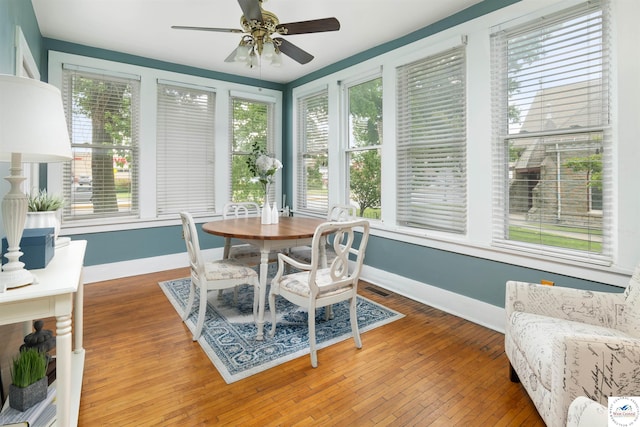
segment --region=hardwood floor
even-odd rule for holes
[[[223,425],[262,426],[317,425],[514,426],[544,426],[542,421],[522,386],[509,381],[502,334],[394,294],[383,296],[371,290],[376,288],[366,283],[361,283],[360,294],[405,314],[403,319],[362,334],[363,348],[359,350],[348,340],[318,351],[319,367],[312,368],[307,355],[232,384],[226,384],[184,325],[158,286],[158,281],[188,276],[187,268],[85,285],[85,341],[86,357],[79,423],[80,427],[107,426],[200,426]]]

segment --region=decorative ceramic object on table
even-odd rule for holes
[[[39,228],[54,228],[54,239],[57,239],[60,231],[61,223],[61,210],[65,202],[63,196],[53,195],[44,190],[42,190],[35,194],[29,195],[28,202],[28,211],[24,229]]]
[[[274,224],[278,224],[279,222],[279,212],[277,206],[277,202],[274,201],[271,212],[271,223]]]
[[[278,159],[267,156],[261,147],[258,143],[254,143],[252,149],[252,153],[247,159],[247,165],[251,173],[254,173],[254,182],[259,182],[263,185],[264,193],[264,204],[262,208],[261,221],[262,224],[270,224],[278,222],[277,207],[275,201],[273,207],[269,204],[269,186],[275,181],[275,173],[284,166]]]
[[[262,206],[261,219],[261,224],[267,225],[272,223],[271,216],[271,210],[268,202],[266,198],[265,197],[265,202],[263,208]]]

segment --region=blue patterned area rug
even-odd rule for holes
[[[265,341],[255,340],[257,329],[252,317],[253,297],[253,288],[247,285],[239,287],[237,302],[234,306],[233,289],[225,290],[219,299],[217,290],[209,292],[207,310],[202,335],[198,341],[201,346],[227,383],[232,383],[309,353],[307,314],[305,310],[290,303],[279,295],[276,300],[278,316],[276,334],[272,339],[268,334],[271,328],[270,315],[267,304],[265,315]],[[352,339],[349,319],[348,302],[333,305],[333,319],[325,321],[323,308],[316,311],[316,328],[317,344],[319,349],[343,340]],[[361,333],[386,324],[403,317],[403,315],[358,295],[357,309],[359,329]],[[189,291],[190,277],[158,283],[178,313],[183,313]],[[193,310],[185,323],[192,333],[197,319],[198,294],[197,292]]]

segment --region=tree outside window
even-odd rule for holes
[[[247,162],[256,150],[272,156],[274,155],[273,118],[273,104],[240,98],[232,98],[231,126],[232,136],[231,161],[232,165],[231,178],[231,199],[235,202],[255,202],[261,205],[264,201],[264,189],[251,172]],[[274,197],[275,189],[271,185],[271,197]]]
[[[64,71],[63,97],[67,111],[74,158],[65,168],[65,198],[71,202],[65,209],[65,219],[91,216],[105,217],[137,214],[137,169],[138,97],[139,81],[135,79],[118,78],[68,70]]]
[[[379,77],[369,81],[348,87],[348,122],[349,135],[347,153],[347,163],[349,167],[349,201],[358,207],[358,215],[362,217],[379,219],[381,207],[381,166],[380,149],[382,142],[382,78]]]

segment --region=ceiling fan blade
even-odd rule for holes
[[[217,32],[240,33],[243,33],[243,30],[239,29],[218,28],[208,27],[183,26],[173,26],[170,28],[174,29],[189,30],[208,31]]]
[[[302,49],[282,38],[272,38],[279,45],[278,49],[284,54],[301,64],[305,64],[311,61],[315,57]]]
[[[244,17],[248,20],[255,20],[261,22],[263,21],[262,17],[262,13],[259,0],[238,0],[239,5],[242,10]]]
[[[311,33],[319,32],[336,31],[340,29],[340,22],[335,18],[325,18],[321,19],[280,24],[276,26],[276,29],[279,34],[288,35]]]

